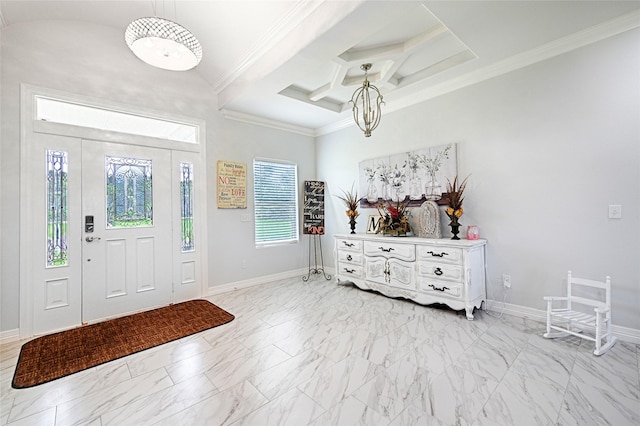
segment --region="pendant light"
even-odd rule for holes
[[[354,119],[359,128],[364,132],[365,137],[370,137],[372,132],[379,124],[381,116],[381,104],[383,104],[383,98],[378,88],[369,82],[367,74],[371,66],[370,62],[360,66],[365,73],[363,84],[354,92],[350,101],[353,105],[353,113]],[[375,97],[375,101],[372,103],[371,97]]]
[[[194,68],[202,60],[202,48],[199,42],[191,32],[182,26],[172,21],[158,17],[145,17],[134,20],[125,30],[125,41],[133,53],[141,60],[153,66],[163,69],[177,71],[184,71]]]

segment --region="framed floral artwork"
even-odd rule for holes
[[[365,160],[359,163],[359,192],[363,197],[360,203],[361,208],[375,208],[380,202],[408,200],[409,206],[419,206],[426,200],[439,201],[446,190],[447,179],[452,180],[457,174],[457,144],[447,144],[394,155]]]

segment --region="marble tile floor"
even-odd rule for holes
[[[553,341],[542,338],[543,323],[484,311],[476,312],[476,320],[468,321],[463,312],[427,307],[319,279],[304,283],[298,277],[210,297],[213,302],[237,316],[231,323],[34,388],[15,390],[10,385],[21,345],[20,341],[0,346],[0,424],[19,425],[315,425],[581,425],[640,425],[640,346],[620,341],[602,357],[593,357],[591,343],[574,338]]]

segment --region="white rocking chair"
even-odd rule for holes
[[[554,338],[572,335],[595,342],[595,349],[593,353],[597,356],[602,355],[616,343],[616,337],[611,334],[611,289],[610,276],[606,277],[604,282],[572,277],[570,270],[567,279],[567,297],[561,297],[547,296],[543,298],[547,301],[547,322],[545,338]],[[593,308],[594,314],[574,309],[579,305]],[[600,290],[604,290],[604,301],[599,300],[596,293]],[[562,307],[553,308],[553,303],[557,301],[564,302]],[[590,334],[585,334],[585,331],[590,331]]]

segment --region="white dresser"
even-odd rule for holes
[[[485,272],[485,252],[486,240],[465,240],[429,239],[414,237],[387,237],[369,234],[335,234],[335,256],[336,278],[339,283],[343,281],[352,282],[361,289],[372,289],[390,297],[403,297],[421,304],[442,303],[455,310],[465,309],[468,320],[472,320],[474,308],[482,309],[486,299]]]

